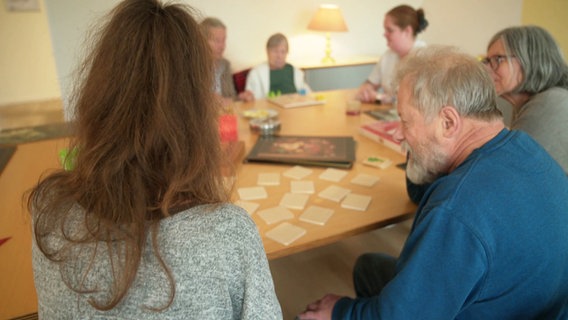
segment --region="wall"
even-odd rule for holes
[[[2,0],[0,7],[0,106],[16,103],[51,99],[60,97],[60,91],[55,67],[47,19],[46,10],[26,12],[8,12]],[[39,4],[44,7],[43,0]]]
[[[77,1],[71,0],[40,0],[43,10],[39,12],[7,13],[4,6],[0,6],[0,106],[12,103],[49,99],[66,95],[71,80],[70,74],[78,59],[83,35],[91,23],[115,4],[118,0]],[[236,71],[265,60],[264,43],[268,36],[277,31],[287,33],[291,43],[290,61],[299,64],[309,64],[320,59],[323,54],[324,38],[322,33],[307,30],[306,25],[319,4],[325,0],[291,0],[282,5],[282,1],[272,0],[261,1],[243,0],[236,3],[228,0],[185,0],[189,4],[199,8],[202,16],[210,15],[220,17],[230,27],[226,53]],[[524,23],[535,23],[548,28],[567,53],[568,47],[568,32],[563,14],[567,12],[568,0],[460,0],[410,0],[404,2],[417,7],[424,7],[431,26],[421,37],[429,43],[441,43],[457,45],[474,55],[484,54],[487,40],[498,30],[504,27]],[[382,35],[382,16],[388,9],[403,2],[392,0],[339,0],[330,2],[340,5],[349,28],[349,32],[332,34],[333,55],[339,59],[351,56],[378,56],[387,48]]]
[[[566,60],[568,57],[568,22],[566,21],[568,13],[568,0],[524,0],[524,4],[522,14],[522,23],[538,25],[548,30],[554,37],[563,51]]]

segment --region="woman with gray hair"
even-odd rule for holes
[[[513,112],[511,129],[521,130],[526,132],[539,142],[564,169],[568,174],[568,133],[565,128],[568,121],[568,67],[559,47],[552,36],[543,28],[536,26],[520,26],[503,29],[493,36],[488,45],[487,56],[483,61],[490,71],[498,95],[513,105]]]

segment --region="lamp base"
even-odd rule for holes
[[[334,58],[330,56],[327,56],[325,57],[321,60],[322,65],[323,64],[335,64],[336,62]]]
[[[330,34],[328,31],[326,34],[326,44],[325,57],[321,60],[322,64],[335,64],[335,59],[331,57],[331,51],[332,53],[331,47],[331,43]]]

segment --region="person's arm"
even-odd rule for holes
[[[380,86],[372,83],[368,80],[366,80],[359,88],[359,89],[356,96],[357,99],[363,102],[370,103],[374,102],[376,100],[377,90],[378,90]]]
[[[294,84],[298,92],[302,90],[307,94],[312,92],[311,88],[309,86],[305,81],[305,76],[304,72],[300,69],[295,67],[293,67],[294,73]]]
[[[240,273],[244,274],[242,295],[243,301],[241,319],[262,319],[273,320],[282,319],[282,315],[280,305],[276,296],[272,278],[264,248],[256,226],[246,213],[243,213],[244,222],[237,232],[245,236],[239,238],[238,243],[235,243],[236,254],[241,256],[239,260],[242,262]]]
[[[223,59],[225,65],[221,77],[221,93],[224,98],[228,98],[235,99],[237,95],[232,75],[230,62],[228,60],[224,59]]]
[[[413,319],[419,314],[421,319],[454,319],[462,308],[476,299],[483,288],[483,284],[489,263],[487,251],[476,232],[458,219],[454,218],[452,212],[442,208],[422,214],[409,237],[397,264],[397,274],[382,291],[380,296],[367,299],[341,299],[334,306],[332,319]]]

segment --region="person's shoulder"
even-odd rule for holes
[[[227,67],[230,67],[231,64],[229,60],[225,58],[221,58],[221,64]]]
[[[549,99],[560,100],[565,103],[563,104],[568,104],[568,89],[560,87],[552,87],[535,95],[531,100],[536,101],[537,101],[541,99]]]
[[[216,204],[202,205],[191,208],[178,213],[169,218],[163,220],[161,224],[165,228],[173,228],[188,231],[197,228],[201,230],[207,230],[211,233],[221,233],[232,228],[249,228],[255,226],[253,221],[243,208],[229,203]]]
[[[414,43],[413,48],[422,48],[427,46],[427,43],[426,42],[422,40],[416,39]]]

